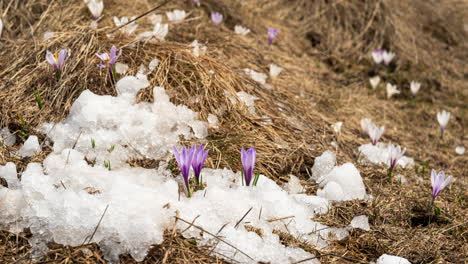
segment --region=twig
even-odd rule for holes
[[[267,220],[267,222],[272,222],[288,219],[296,217],[294,216],[289,216],[285,217],[277,218]]]
[[[250,259],[254,261],[254,259],[247,254],[230,243],[224,240],[201,227],[193,224],[179,217],[175,216],[176,219],[181,221],[194,227],[212,236],[220,241],[233,248],[244,255]]]
[[[238,226],[242,221],[250,212],[253,208],[252,206],[244,215],[236,224],[234,227],[236,230]]]
[[[105,215],[109,206],[109,204],[108,204],[105,209],[100,219],[93,232],[89,238],[88,242],[89,244],[92,240],[100,225],[102,220],[103,220],[104,215]],[[81,246],[83,246],[88,238],[89,237],[86,237]]]
[[[126,26],[127,25],[136,21],[154,11],[165,5],[171,1],[172,0],[166,0],[166,1],[159,5],[142,14],[138,16],[132,20],[129,21],[123,25],[120,26],[110,32],[111,33],[113,33],[121,28]]]
[[[180,232],[183,233],[189,229],[193,226],[195,221],[201,216],[200,215],[196,216],[187,228]]]

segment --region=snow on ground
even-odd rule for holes
[[[334,153],[330,151],[326,151],[320,156],[315,159],[312,169],[312,174],[311,179],[319,183],[319,186],[324,188],[317,191],[317,195],[324,198],[335,201],[343,201],[357,199],[363,199],[367,198],[364,184],[361,175],[355,166],[351,163],[346,163],[340,166],[336,166],[336,157]]]
[[[288,187],[290,194],[268,178],[261,176],[257,187],[246,187],[241,185],[241,174],[225,169],[203,169],[203,178],[207,186],[203,191],[195,192],[192,198],[187,198],[180,187],[181,177],[172,173],[167,167],[167,161],[171,159],[170,149],[179,142],[179,137],[204,139],[207,135],[207,123],[198,120],[197,114],[185,106],[172,104],[164,89],[160,87],[154,87],[154,103],[135,103],[135,97],[139,90],[150,85],[143,75],[124,77],[117,85],[118,96],[101,96],[85,90],[74,103],[66,120],[56,124],[43,124],[42,129],[54,143],[52,151],[42,163],[30,163],[22,174],[21,181],[17,181],[15,165],[11,163],[0,167],[0,177],[7,179],[9,188],[0,187],[0,224],[16,233],[29,226],[33,235],[30,240],[36,257],[47,252],[46,243],[50,241],[75,247],[85,242],[97,242],[107,259],[117,263],[119,254],[129,253],[137,260],[143,259],[151,245],[161,243],[164,231],[174,227],[183,231],[184,236],[198,238],[200,244],[217,246],[213,253],[225,258],[231,258],[244,263],[268,262],[275,263],[289,263],[313,257],[302,249],[285,247],[271,231],[278,230],[290,233],[299,239],[310,243],[319,248],[326,248],[328,239],[341,239],[348,235],[347,229],[328,227],[311,220],[316,214],[327,213],[329,206],[328,200],[322,197],[299,194],[300,182],[293,178]],[[351,163],[333,168],[322,180],[321,185],[331,189],[330,184],[335,183],[341,188],[340,200],[363,198],[366,193],[359,172]],[[159,160],[159,167],[155,169],[129,167],[127,159],[142,157]],[[179,220],[175,226],[175,215],[221,237],[227,244],[193,226],[186,230],[188,225]],[[262,230],[262,236],[246,229],[247,224]],[[96,233],[90,237],[103,216]],[[317,259],[300,263],[318,263]],[[235,225],[245,215],[241,224]]]
[[[365,164],[369,163],[386,166],[389,157],[389,153],[388,144],[379,142],[375,145],[370,144],[372,143],[362,145],[357,149],[360,153],[360,162]],[[414,164],[414,161],[411,157],[404,156],[398,160],[397,164],[403,168],[412,168]]]
[[[411,264],[407,259],[396,256],[394,256],[385,254],[378,258],[378,259],[376,264]]]

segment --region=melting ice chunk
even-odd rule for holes
[[[335,167],[336,163],[336,157],[334,153],[330,151],[324,151],[321,156],[315,158],[313,167],[312,168],[312,175],[311,179],[315,180],[316,181],[327,174]]]
[[[368,221],[368,217],[364,215],[359,215],[361,216],[357,216],[352,219],[350,226],[354,228],[359,228],[369,232],[370,228]]]
[[[42,151],[41,147],[39,144],[37,136],[32,135],[28,137],[28,138],[24,143],[24,145],[20,148],[19,153],[21,157],[31,157],[38,153]]]
[[[384,254],[385,255],[383,255],[377,259],[377,263],[375,264],[412,264],[406,259],[401,257]]]

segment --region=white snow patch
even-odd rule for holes
[[[371,230],[370,229],[369,223],[368,221],[368,217],[364,215],[360,215],[353,218],[350,224],[351,227],[353,228],[357,228],[367,231]]]
[[[245,68],[244,71],[247,75],[249,75],[252,79],[253,80],[263,85],[267,84],[266,83],[266,80],[268,76],[266,74],[258,72],[254,70],[247,68]]]
[[[320,186],[325,188],[317,190],[317,195],[325,198],[330,200],[339,201],[343,201],[357,199],[362,199],[366,198],[366,193],[362,178],[359,172],[355,166],[351,163],[346,163],[342,165],[334,167],[329,173],[322,177],[318,181]]]
[[[336,163],[336,157],[334,153],[330,151],[324,151],[321,156],[315,158],[313,167],[312,168],[312,174],[311,179],[315,181],[316,181],[330,172],[335,167]]]
[[[387,162],[389,158],[388,144],[384,143],[377,143],[375,146],[370,143],[362,145],[357,149],[360,153],[360,162],[364,164],[368,163],[387,166]],[[414,164],[414,161],[411,157],[404,156],[398,160],[396,164],[404,168],[412,168]]]
[[[240,102],[246,105],[250,114],[254,115],[256,114],[255,105],[255,101],[258,100],[258,97],[251,95],[243,91],[241,91],[237,93],[237,97]]]
[[[4,128],[0,130],[0,143],[2,143],[5,145],[10,147],[14,145],[16,141],[16,137],[14,134],[10,133],[9,129],[6,127],[4,127]]]
[[[284,184],[283,188],[289,193],[292,194],[296,194],[300,193],[304,191],[304,189],[301,184],[299,179],[295,176],[294,175],[290,175],[290,179],[289,179],[288,183]]]
[[[16,166],[13,162],[9,162],[4,165],[5,166],[0,166],[0,178],[2,178],[6,180],[8,185],[8,188],[13,189],[17,189],[20,187],[20,183],[18,178],[17,175]]]
[[[377,263],[375,264],[412,264],[406,259],[401,257],[384,254],[377,259]]]
[[[119,63],[119,62],[115,64],[115,68],[117,73],[121,74],[125,74],[128,71],[129,67],[127,64],[121,63]]]
[[[20,148],[19,153],[21,157],[31,157],[42,151],[41,147],[39,144],[37,136],[32,135],[28,137],[28,138],[24,143],[24,145]]]

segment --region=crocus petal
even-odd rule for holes
[[[58,65],[60,69],[62,69],[64,65],[68,53],[66,49],[61,49],[63,50],[60,50],[58,58]]]
[[[55,67],[56,67],[57,64],[54,56],[51,52],[47,51],[46,54],[46,59],[48,63]]]

